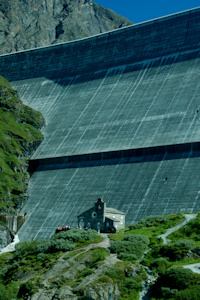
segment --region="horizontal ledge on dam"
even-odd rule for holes
[[[91,167],[97,165],[101,165],[103,162],[107,165],[127,163],[134,163],[148,161],[180,159],[185,152],[187,154],[182,157],[194,157],[200,156],[200,142],[191,142],[189,143],[176,144],[157,146],[149,147],[132,149],[128,149],[95,153],[91,153],[58,157],[48,158],[34,159],[29,161],[29,167],[28,171],[32,173],[36,171],[57,169],[70,168]],[[158,156],[154,158],[151,156]]]

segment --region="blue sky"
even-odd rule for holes
[[[145,21],[163,16],[174,13],[182,11],[200,6],[200,0],[92,0],[102,6],[109,8],[113,10],[117,13],[128,18],[131,22],[137,23]]]

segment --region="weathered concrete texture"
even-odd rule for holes
[[[42,112],[46,120],[47,125],[44,131],[44,141],[33,156],[33,160],[39,160],[39,165],[30,182],[30,199],[23,209],[22,213],[27,212],[27,220],[19,232],[20,239],[39,238],[49,238],[57,226],[66,224],[75,225],[77,215],[90,208],[98,197],[102,197],[109,206],[120,210],[126,213],[126,222],[131,223],[151,214],[166,214],[182,211],[196,212],[199,208],[199,195],[200,187],[198,169],[199,160],[200,112],[199,100],[200,96],[200,59],[199,55],[200,9],[195,9],[187,12],[160,19],[77,42],[4,56],[0,57],[0,72],[11,81],[25,103]],[[133,149],[141,155],[130,154],[125,160],[123,155],[127,149]],[[88,160],[87,154],[96,159]]]
[[[126,213],[126,222],[130,224],[148,215],[156,215],[183,212],[192,212],[200,210],[200,181],[199,168],[200,158],[196,157],[196,153],[191,153],[156,155],[140,158],[133,158],[126,162],[118,160],[99,161],[95,164],[88,162],[88,166],[81,167],[81,164],[77,167],[63,165],[57,166],[43,166],[39,167],[32,177],[30,183],[30,193],[31,197],[27,204],[23,209],[22,213],[27,212],[27,219],[24,225],[19,232],[20,239],[37,238],[49,238],[57,226],[67,224],[75,227],[77,220],[77,215],[90,208],[92,203],[100,196],[104,199],[107,199],[107,205],[114,207]]]
[[[34,159],[116,150],[188,142],[199,141],[200,113],[196,113],[199,108],[200,86],[200,77],[199,58],[187,61],[135,71],[124,72],[125,67],[107,70],[101,78],[99,74],[90,74],[84,83],[78,76],[61,80],[51,81],[43,78],[31,79],[14,83],[15,88],[19,90],[22,98],[26,103],[41,111],[45,117],[47,125],[44,131],[45,139],[34,155]]]

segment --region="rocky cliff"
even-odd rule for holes
[[[0,249],[5,247],[10,243],[11,243],[13,239],[13,235],[12,235],[11,231],[9,231],[7,227],[2,225],[0,222]]]
[[[53,44],[59,43],[86,37],[132,24],[132,22],[110,10],[102,7],[90,0],[2,0],[0,3],[0,54],[2,54]]]
[[[29,175],[27,171],[28,165],[28,159],[33,153],[43,139],[43,137],[39,130],[43,127],[45,122],[41,114],[24,105],[18,97],[17,92],[13,90],[11,84],[4,78],[0,76],[0,213],[14,213],[21,208],[28,198],[28,185]]]

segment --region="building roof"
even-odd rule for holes
[[[125,213],[116,209],[108,207],[106,207],[105,211],[105,215],[107,213],[111,213],[116,214],[125,215]]]
[[[109,219],[116,222],[121,222],[122,221],[121,216],[118,215],[114,217],[109,215],[105,215],[105,218]]]

